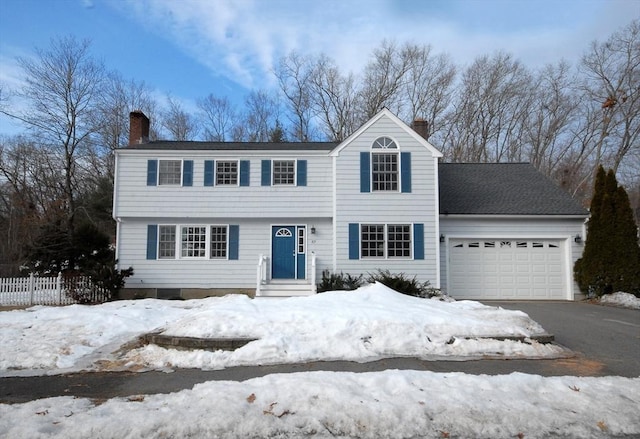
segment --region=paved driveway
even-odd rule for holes
[[[628,377],[640,377],[640,310],[634,310],[590,304],[583,302],[555,302],[483,301],[486,305],[499,306],[506,309],[516,309],[524,311],[533,319],[539,323],[549,332],[555,335],[555,342],[580,354],[580,362],[576,362],[576,375],[616,375]]]

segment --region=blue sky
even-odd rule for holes
[[[509,52],[532,68],[563,59],[576,63],[594,39],[602,40],[640,15],[640,0],[291,0],[0,0],[0,82],[5,90],[20,87],[21,77],[15,58],[33,56],[35,47],[46,48],[52,37],[71,35],[92,40],[92,53],[110,69],[118,70],[123,76],[147,83],[159,96],[169,93],[187,108],[195,110],[194,100],[210,93],[229,97],[238,104],[251,89],[263,89],[275,86],[271,70],[278,58],[293,50],[309,55],[328,54],[345,71],[359,72],[367,61],[371,52],[383,39],[432,45],[435,52],[448,52],[457,64],[464,66],[478,56],[500,50]],[[5,118],[0,118],[0,134],[12,134],[20,129]]]

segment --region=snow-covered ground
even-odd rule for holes
[[[381,284],[374,284],[349,292],[328,292],[309,297],[278,299],[269,298],[253,299],[240,295],[185,301],[148,300],[118,301],[96,306],[34,307],[24,310],[3,313],[0,322],[0,375],[34,375],[86,370],[194,368],[217,369],[241,365],[276,364],[323,360],[371,361],[389,357],[408,356],[429,359],[465,359],[491,356],[506,358],[557,357],[566,353],[561,347],[534,342],[500,341],[482,337],[501,336],[531,336],[544,333],[544,329],[522,312],[486,306],[474,301],[445,302],[402,295]],[[136,340],[138,336],[153,331],[167,335],[208,338],[243,337],[258,339],[235,351],[181,351],[150,345],[128,350],[118,350],[121,346]]]
[[[192,389],[166,395],[144,395],[100,401],[67,397],[52,398],[14,405],[0,405],[0,438],[118,438],[296,438],[300,437],[409,438],[605,438],[625,434],[640,434],[640,380],[618,377],[599,378],[559,377],[546,378],[518,373],[499,376],[476,376],[458,373],[440,373],[390,370],[382,372],[356,374],[352,373],[316,372],[271,375],[242,382],[209,382],[197,385]]]
[[[633,309],[640,309],[640,299],[632,294],[623,292],[616,292],[616,293],[605,295],[600,298],[599,301],[601,304],[617,306]]]
[[[66,397],[44,399],[22,404],[0,405],[0,438],[56,438],[308,437],[423,438],[462,437],[486,438],[601,437],[640,433],[640,378],[604,377],[543,377],[518,373],[495,376],[391,370],[363,374],[326,372],[276,374],[241,382],[209,382],[170,395],[143,395],[104,401]],[[462,360],[486,355],[510,358],[559,356],[565,352],[559,347],[532,342],[496,341],[481,337],[516,335],[529,337],[545,331],[523,312],[506,310],[470,301],[451,302],[411,298],[376,283],[352,292],[332,292],[306,298],[252,300],[242,295],[187,301],[142,300],[114,302],[96,306],[39,307],[0,313],[0,375],[35,375],[87,370],[194,367],[211,369],[242,365],[337,359],[364,361],[403,355],[432,359],[445,358]],[[151,346],[119,349],[142,334],[153,331],[176,336],[207,337],[253,337],[259,339],[233,352],[178,351]]]

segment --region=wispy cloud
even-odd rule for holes
[[[637,12],[638,0],[582,1],[549,2],[477,1],[426,2],[413,0],[394,1],[390,0],[302,2],[281,0],[264,1],[256,0],[212,1],[194,0],[145,0],[126,3],[146,28],[161,35],[217,74],[225,77],[247,88],[271,86],[273,67],[278,58],[292,50],[311,55],[326,53],[345,71],[360,71],[369,58],[371,52],[384,39],[430,44],[438,52],[448,52],[459,63],[469,63],[477,56],[500,50],[508,51],[534,67],[565,58],[575,62],[591,40],[607,36]]]

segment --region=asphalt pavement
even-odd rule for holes
[[[10,377],[0,378],[0,403],[16,403],[54,396],[72,396],[102,399],[142,394],[168,393],[191,388],[200,382],[226,380],[242,381],[275,373],[289,373],[313,371],[332,371],[361,373],[392,369],[498,375],[518,372],[548,376],[572,375],[577,376],[597,376],[616,375],[630,377],[640,377],[640,311],[615,308],[577,302],[486,302],[490,305],[523,310],[555,336],[556,342],[575,352],[570,358],[535,360],[515,360],[493,359],[466,361],[426,361],[413,358],[394,358],[365,363],[339,361],[281,365],[237,367],[216,371],[205,371],[194,369],[181,369],[168,373],[158,371],[140,372],[92,372],[61,375],[30,377]]]

